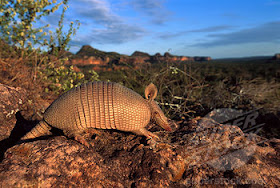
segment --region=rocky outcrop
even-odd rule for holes
[[[95,53],[95,49],[89,45],[86,45],[82,46],[82,47],[76,54],[77,56],[81,56],[81,57],[85,56],[89,56],[96,55]]]
[[[133,66],[135,68],[141,68],[149,66],[154,63],[164,62],[168,62],[177,63],[189,61],[193,62],[194,61],[209,61],[212,59],[209,57],[198,57],[178,56],[172,55],[167,52],[162,56],[159,52],[154,55],[149,55],[148,53],[137,51],[134,52],[131,56],[123,55],[113,52],[106,52],[95,49],[88,45],[84,45],[74,56],[71,56],[70,60],[66,63],[79,66],[94,65],[93,70],[102,70],[109,69],[116,70],[123,69],[127,65]],[[114,68],[111,66],[114,65]]]
[[[191,57],[185,56],[176,56],[169,54],[171,53],[166,52],[163,56],[159,53],[157,53],[153,56],[150,57],[150,60],[153,62],[170,62],[177,63],[189,61],[192,62],[195,60]]]
[[[18,87],[16,88],[10,86],[4,85],[0,83],[0,127],[1,125],[0,132],[0,140],[2,140],[8,138],[12,131],[16,122],[15,114],[20,110],[23,103],[25,102],[26,98],[26,93],[23,89]]]
[[[132,57],[136,57],[134,56],[139,57],[149,57],[151,56],[147,53],[138,51],[136,51],[130,56]]]
[[[11,147],[5,152],[4,158],[0,165],[0,187],[68,187],[72,186],[85,187],[183,187],[206,186],[218,186],[222,187],[242,185],[252,187],[280,187],[280,140],[274,139],[268,140],[253,134],[244,134],[239,127],[220,124],[210,119],[197,118],[190,121],[181,123],[174,132],[169,133],[152,126],[148,127],[162,139],[158,142],[148,141],[143,137],[129,133],[106,130],[99,130],[92,136],[86,135],[91,147],[87,148],[77,142],[62,135],[46,139],[34,141]]]
[[[91,56],[90,57],[86,56],[82,57],[84,58],[79,58],[73,59],[69,62],[67,63],[74,65],[94,65],[103,66],[107,66],[110,61],[111,61],[109,57],[105,57],[103,58]]]
[[[119,59],[118,58],[123,55],[113,52],[105,52],[94,48],[88,45],[84,45],[76,54],[74,58],[74,59],[77,58],[92,57],[99,58],[103,59],[108,58],[111,60]]]
[[[168,52],[165,52],[163,56],[159,53],[154,54],[156,55],[150,56],[145,55],[144,57],[149,60],[146,60],[149,61],[153,63],[160,62],[158,61],[164,62],[168,61],[169,62],[181,62],[192,61],[190,62],[199,61],[210,61],[212,60],[211,57],[206,57],[198,56],[194,57],[184,56],[177,56],[173,55]],[[137,52],[138,55],[141,52]],[[148,58],[149,56],[149,59]]]

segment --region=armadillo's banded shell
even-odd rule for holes
[[[150,120],[150,116],[151,116],[149,107],[146,101],[137,93],[125,87],[115,83],[105,82],[91,82],[72,89],[64,94],[52,103],[46,111],[44,115],[45,121],[52,126],[67,131],[79,130],[91,127],[95,128],[110,129],[115,129],[127,131],[136,130],[147,125]]]

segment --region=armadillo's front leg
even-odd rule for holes
[[[132,131],[134,133],[138,135],[143,135],[150,139],[160,140],[159,139],[159,137],[151,132],[149,131],[144,128],[140,128],[140,129]]]

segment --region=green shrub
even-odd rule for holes
[[[64,65],[65,61],[65,52],[70,49],[68,45],[72,36],[76,35],[76,31],[79,27],[79,23],[77,20],[70,23],[68,31],[64,33],[64,16],[68,6],[68,0],[63,0],[59,2],[55,0],[51,1],[45,0],[35,0],[31,1],[19,0],[12,1],[6,0],[2,0],[0,6],[0,33],[1,43],[11,48],[6,48],[0,51],[0,57],[10,59],[8,58],[20,59],[20,60],[14,69],[23,65],[18,64],[23,64],[26,66],[30,66],[31,71],[30,78],[30,85],[35,83],[33,82],[37,80],[37,75],[50,84],[45,90],[47,91],[51,90],[57,93],[68,90],[73,87],[82,82],[85,77],[83,73],[76,73],[73,69],[73,67],[68,67]],[[58,21],[58,26],[53,33],[50,29],[48,35],[45,31],[49,28],[48,24],[39,27],[35,27],[36,23],[43,17],[47,16],[53,13],[61,7],[62,5],[62,11],[60,19]],[[96,80],[98,77],[95,72],[89,72],[89,79]],[[18,72],[15,70],[9,70],[12,72]],[[14,54],[19,54],[18,56],[14,56]]]
[[[15,45],[24,49],[28,44],[29,49],[39,43],[46,34],[46,33],[42,31],[50,25],[46,25],[36,28],[35,29],[34,24],[43,17],[48,15],[56,11],[63,3],[63,2],[56,4],[56,0],[51,2],[44,0],[45,1],[37,0],[30,1],[20,0],[10,1],[6,0],[2,0],[0,7],[0,24],[1,38],[10,44]]]
[[[39,74],[42,78],[44,81],[49,82],[49,87],[45,89],[45,93],[51,91],[56,93],[56,95],[69,90],[72,88],[84,83],[91,81],[95,81],[99,80],[99,76],[96,72],[92,70],[88,71],[87,76],[85,76],[85,74],[81,72],[75,72],[73,66],[66,66],[62,63],[58,65],[54,65],[53,63],[49,63],[46,67],[42,67],[39,72]]]

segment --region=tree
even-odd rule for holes
[[[70,40],[71,35],[75,35],[76,29],[80,26],[77,20],[78,25],[75,29],[74,25],[74,21],[70,23],[70,28],[67,33],[63,33],[63,22],[65,11],[67,10],[68,6],[67,7],[68,0],[64,0],[58,3],[56,0],[52,0],[51,2],[47,0],[1,0],[0,9],[0,37],[6,42],[11,45],[19,47],[23,50],[26,48],[31,49],[38,45],[54,49],[52,48],[58,47],[59,50],[65,50]],[[63,6],[63,10],[61,16],[58,26],[54,36],[51,31],[49,37],[47,37],[47,33],[46,31],[50,24],[43,25],[36,28],[34,24],[39,21],[42,17],[47,16],[53,13],[58,10],[60,6]]]

